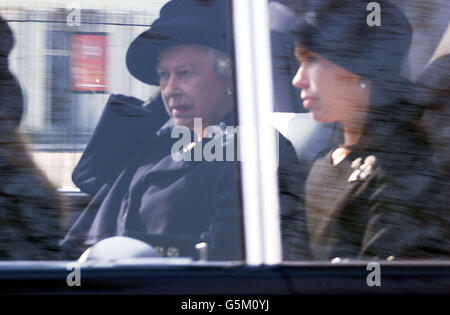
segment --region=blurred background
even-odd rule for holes
[[[158,17],[160,8],[166,1],[159,0],[143,1],[98,0],[86,1],[51,0],[44,1],[28,0],[0,0],[0,13],[7,21],[13,31],[16,42],[9,59],[11,71],[16,75],[22,87],[25,99],[25,109],[20,129],[29,141],[35,162],[42,168],[53,183],[61,189],[70,189],[73,185],[71,178],[71,173],[97,123],[107,99],[111,93],[120,93],[145,99],[152,95],[155,89],[133,78],[126,69],[125,58],[127,49],[132,40],[143,31]]]

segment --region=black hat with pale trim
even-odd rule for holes
[[[128,49],[126,60],[127,66],[131,74],[139,80],[146,83],[154,85],[158,85],[158,78],[156,70],[159,55],[162,50],[169,47],[179,45],[198,45],[210,47],[229,54],[228,31],[227,18],[229,9],[227,0],[172,0],[162,7],[160,11],[160,17],[152,23],[150,29],[142,33],[133,41]]]

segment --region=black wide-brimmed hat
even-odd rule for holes
[[[17,80],[9,70],[9,66],[8,57],[14,45],[14,39],[12,31],[4,19],[0,15],[0,120],[1,130],[9,130],[17,128],[19,125],[22,117],[24,102],[21,88]]]
[[[412,38],[412,28],[405,14],[397,7],[388,0],[375,1],[379,8],[374,6],[372,1],[350,0],[323,0],[315,2],[300,16],[293,29],[297,43],[302,45],[331,61],[354,73],[367,78],[387,78],[399,75],[407,58]],[[374,24],[378,12],[380,25]]]
[[[132,75],[143,82],[154,85],[158,85],[158,79],[156,71],[156,67],[161,50],[171,46],[188,44],[193,45],[200,45],[214,48],[227,54],[229,53],[228,32],[227,18],[228,14],[228,0],[172,0],[162,7],[159,18],[152,23],[150,29],[141,34],[133,41],[128,49],[126,60],[127,67]]]

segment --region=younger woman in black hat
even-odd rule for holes
[[[324,122],[340,122],[345,142],[315,162],[308,178],[305,197],[307,232],[313,259],[355,258],[375,259],[435,258],[449,253],[449,246],[446,234],[447,227],[442,221],[438,206],[433,202],[435,197],[433,178],[432,152],[425,138],[414,126],[421,113],[420,107],[405,100],[405,94],[414,90],[400,75],[402,64],[407,55],[411,38],[411,28],[407,19],[399,9],[387,1],[380,1],[381,26],[370,26],[368,21],[367,1],[324,1],[304,15],[296,27],[297,43],[295,53],[300,65],[292,84],[300,89],[304,107],[308,109],[316,120]]]

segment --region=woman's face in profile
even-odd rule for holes
[[[159,76],[161,95],[167,111],[176,124],[186,126],[194,130],[194,118],[202,118],[203,124],[203,128],[212,125],[216,125],[232,108],[231,98],[227,93],[227,84],[220,78],[215,69],[213,58],[204,47],[191,45],[182,45],[168,48],[162,51],[160,55],[157,70]]]
[[[369,87],[361,88],[359,77],[334,63],[309,50],[303,49],[300,46],[296,48],[296,56],[300,66],[292,82],[293,85],[301,90],[300,96],[303,102],[304,108],[308,109],[315,120],[322,122],[334,122],[338,121],[343,122],[358,118],[366,112],[368,107],[369,91]]]

